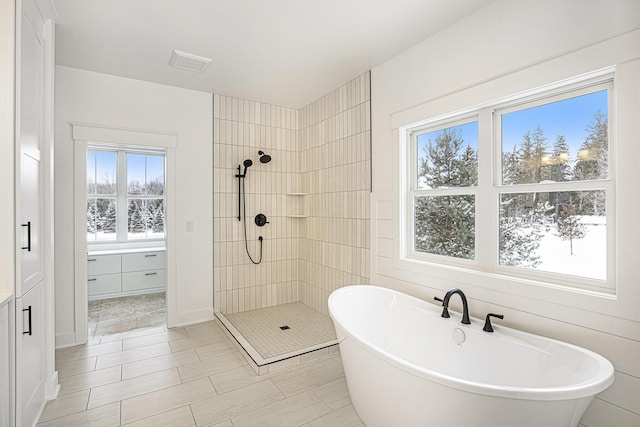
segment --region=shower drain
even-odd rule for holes
[[[282,330],[286,330],[290,329],[290,327],[286,325],[278,327]]]

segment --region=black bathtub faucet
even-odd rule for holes
[[[444,300],[434,296],[434,300],[442,302],[443,310],[441,317],[446,318],[450,317],[448,310],[449,301],[452,295],[457,294],[461,297],[463,305],[463,309],[462,322],[460,323],[466,324],[470,324],[468,309],[468,305],[466,297],[462,290],[455,288],[448,291],[445,295]]]

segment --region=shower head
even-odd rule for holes
[[[269,163],[271,160],[271,156],[266,154],[262,151],[257,152],[260,156],[260,162],[264,164]]]
[[[253,165],[253,164],[252,160],[248,159],[247,159],[243,161],[244,169],[242,176],[243,174],[243,178],[245,174],[246,175],[247,168]]]

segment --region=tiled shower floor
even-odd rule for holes
[[[326,348],[336,344],[337,340],[332,320],[328,317],[299,302],[295,302],[276,306],[223,315],[219,313],[215,314],[258,366],[266,365],[313,351]]]
[[[137,329],[164,326],[166,322],[166,313],[165,292],[96,300],[88,301],[88,339],[93,340],[102,336],[125,332]]]

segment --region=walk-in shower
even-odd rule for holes
[[[370,283],[369,274],[371,263],[370,238],[370,127],[369,76],[368,72],[299,110],[221,95],[214,95],[214,210],[214,297],[215,315],[224,329],[252,360],[249,364],[260,374],[319,357],[330,358],[337,349],[335,331],[327,310],[327,299],[331,291],[347,284]],[[259,234],[263,237],[263,260],[258,266],[245,255],[247,246],[254,261],[260,260]],[[243,180],[246,185],[246,214],[243,204]],[[245,220],[248,245],[243,242]],[[258,224],[253,221],[260,211],[267,216],[257,218]]]
[[[258,260],[256,262],[250,252],[248,245],[247,232],[246,209],[245,178],[246,179],[248,168],[253,165],[253,161],[251,159],[247,159],[242,163],[244,164],[237,167],[238,172],[235,176],[238,180],[238,221],[242,221],[243,225],[245,249],[248,256],[251,262],[256,265],[261,263],[263,258],[263,238],[260,234],[258,238],[260,245],[260,251]],[[255,216],[255,223],[259,228],[269,223],[265,214],[260,213]],[[260,163],[265,164],[271,162],[271,157],[260,150],[258,151]],[[243,165],[245,169],[241,169]]]

